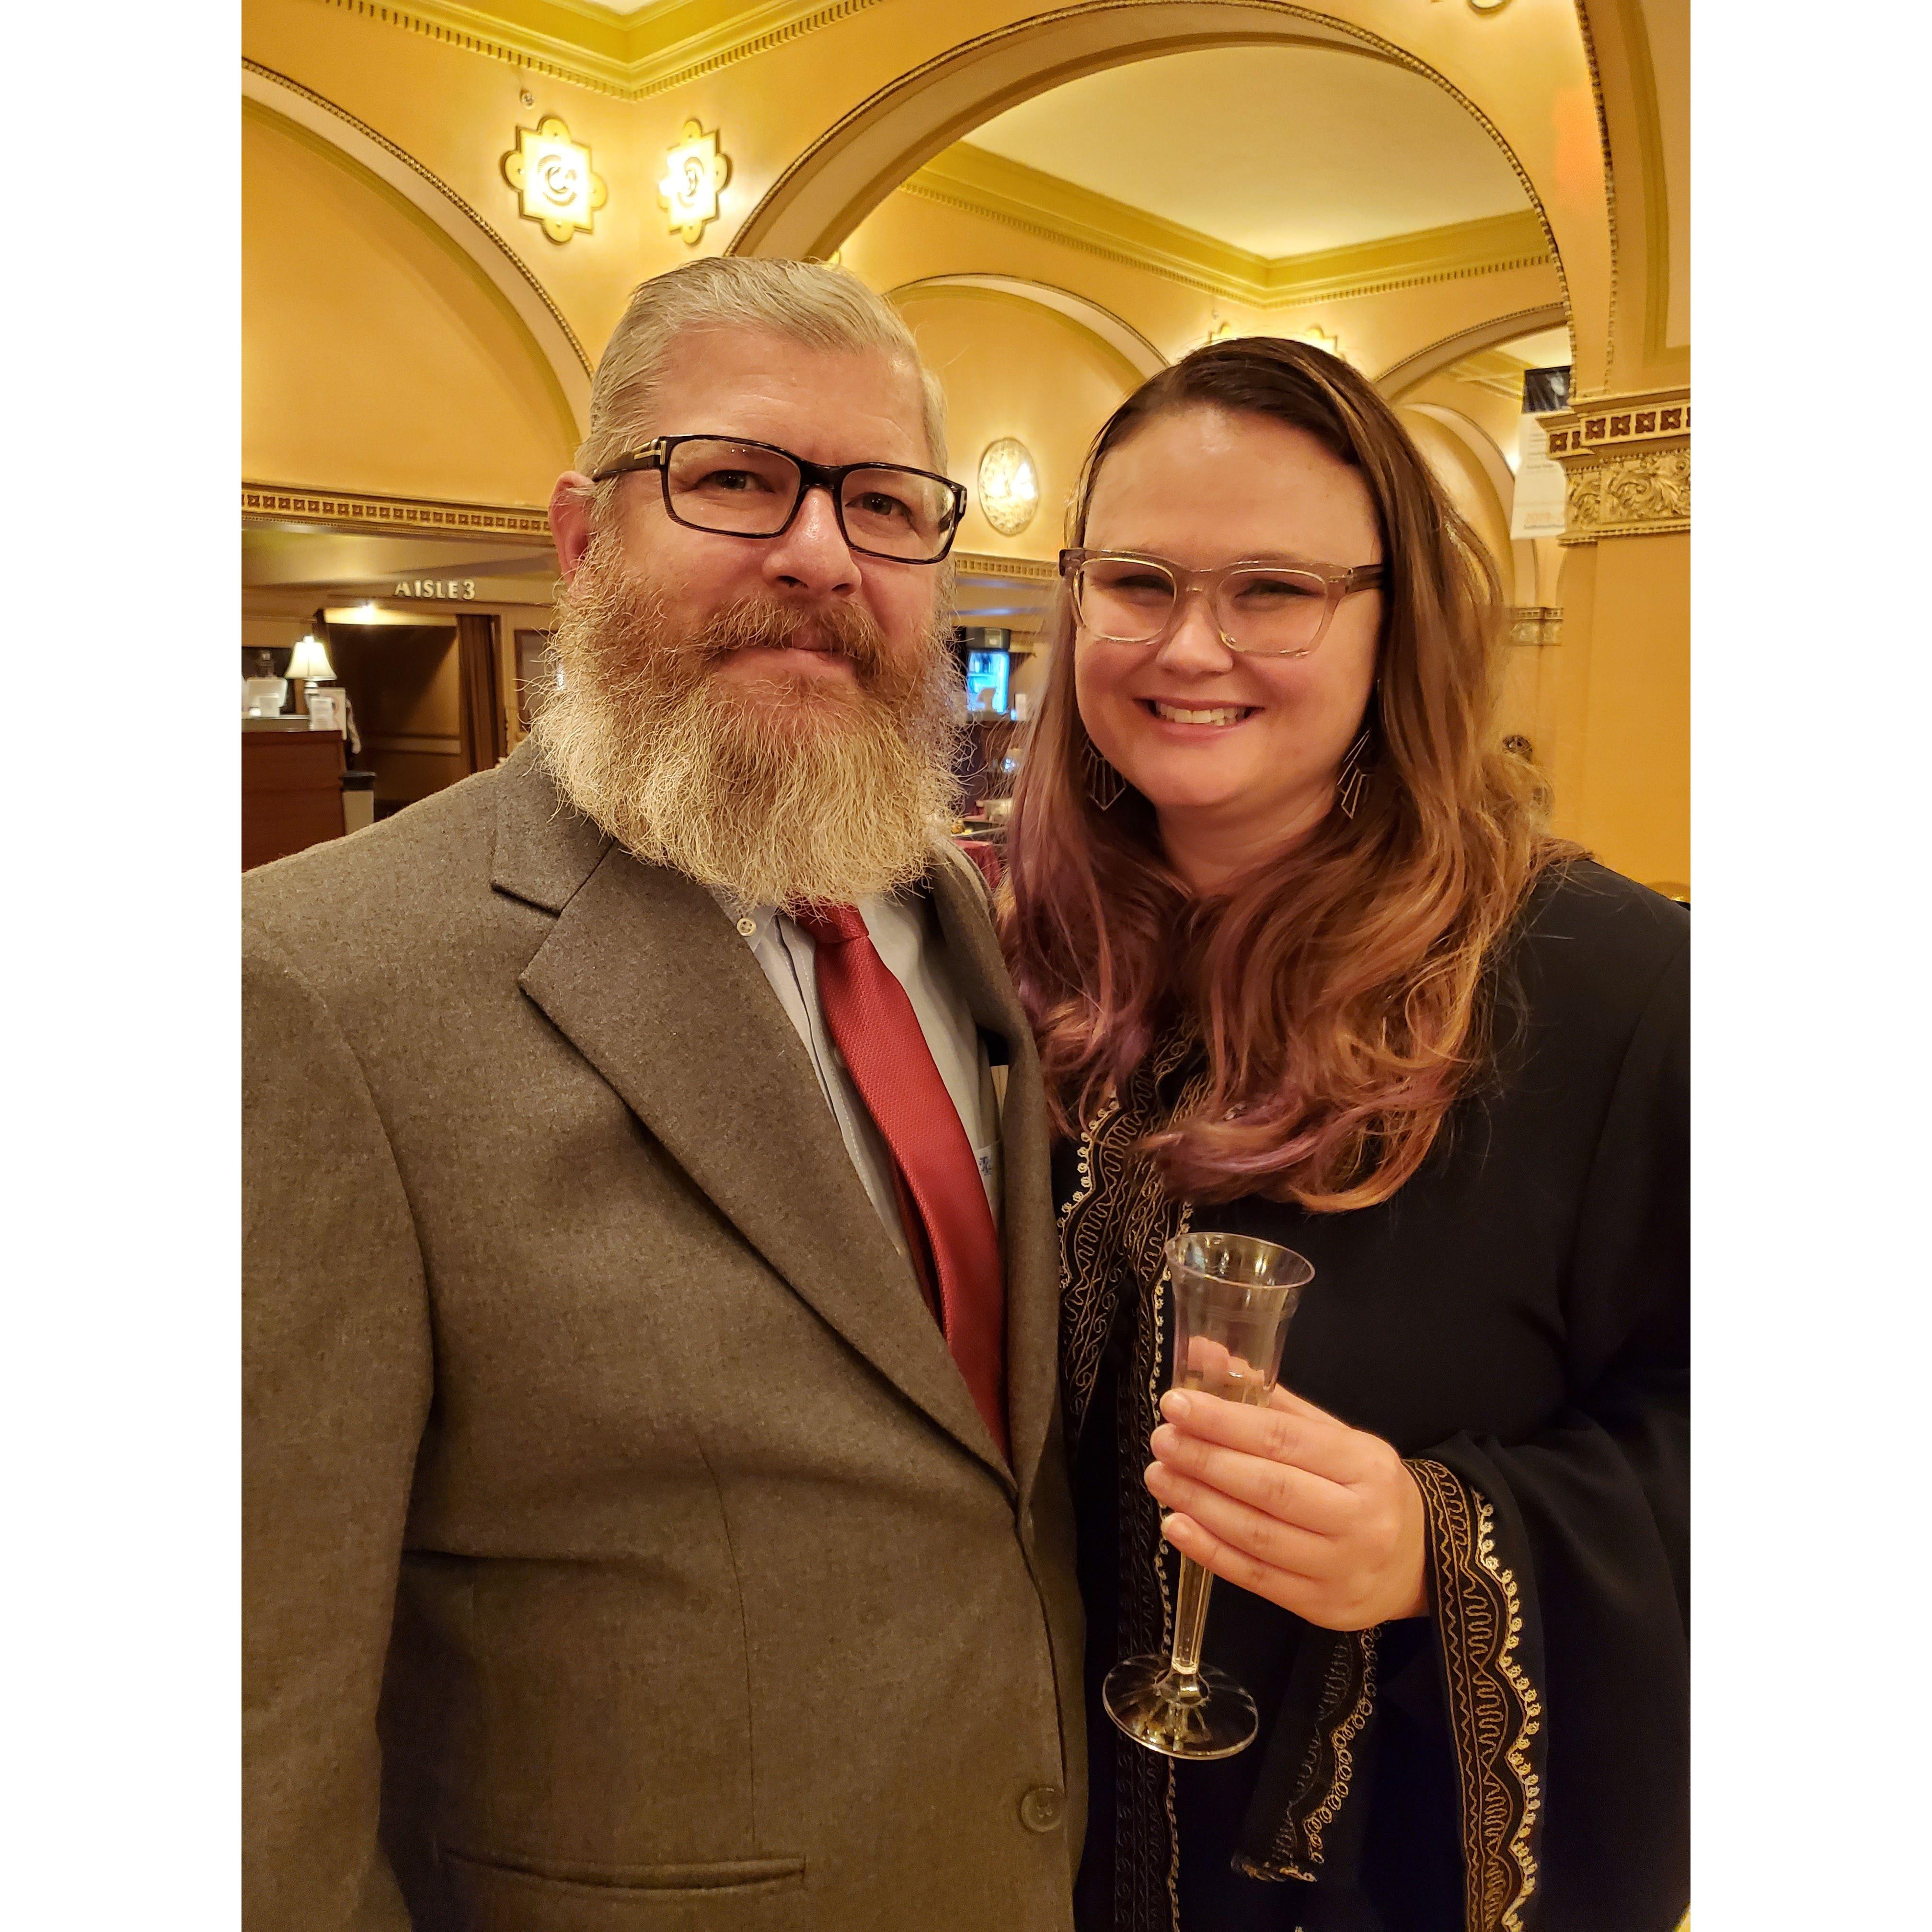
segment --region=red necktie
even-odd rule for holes
[[[1009,1454],[1004,1396],[1004,1293],[1000,1242],[972,1146],[903,987],[880,957],[855,906],[818,903],[792,914],[814,940],[818,991],[826,1022],[853,1081],[890,1154],[914,1264],[972,1397],[1004,1455]]]

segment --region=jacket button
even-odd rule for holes
[[[1043,1834],[1056,1829],[1062,1822],[1065,1809],[1064,1794],[1059,1788],[1042,1786],[1028,1790],[1022,1798],[1019,1808],[1020,1820],[1028,1830]]]

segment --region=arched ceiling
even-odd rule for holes
[[[1304,46],[1212,48],[1172,55],[1084,76],[1024,102],[973,131],[969,145],[1255,254],[1274,258],[1310,254],[1523,211],[1529,201],[1510,162],[1466,111],[1430,80],[1394,64],[1336,49]]]

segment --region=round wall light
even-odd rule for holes
[[[1040,491],[1036,467],[1028,449],[1015,438],[1003,437],[989,444],[982,454],[977,472],[980,506],[992,527],[1004,536],[1015,536],[1026,529],[1038,509]]]

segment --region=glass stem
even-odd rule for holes
[[[1190,1688],[1198,1682],[1200,1655],[1212,1576],[1192,1560],[1183,1556],[1180,1562],[1171,1663],[1172,1673]]]

